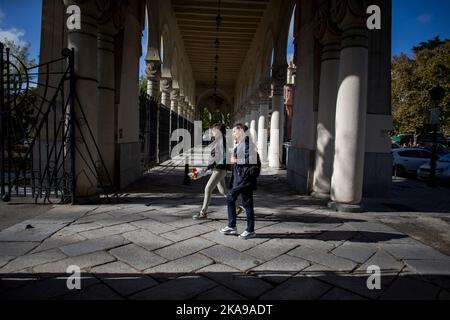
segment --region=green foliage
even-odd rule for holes
[[[203,130],[205,130],[209,128],[216,123],[223,123],[223,121],[222,114],[219,112],[215,112],[211,113],[211,120],[210,118],[210,114],[207,108],[203,108],[201,111],[200,118],[202,122],[202,126]],[[226,117],[225,118],[225,125],[230,125],[230,119]]]
[[[429,90],[438,85],[442,86],[446,91],[446,96],[440,104],[441,110],[441,131],[450,134],[450,39],[442,41],[437,37],[433,39],[422,43],[413,49],[414,55],[410,58],[404,54],[394,57],[392,63],[392,101],[394,124],[394,134],[407,133],[415,134],[423,131],[426,127],[429,120],[430,109],[435,106],[429,95]]]

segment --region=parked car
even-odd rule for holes
[[[423,165],[430,162],[432,155],[432,153],[424,149],[416,148],[403,148],[401,149],[396,149],[392,150],[394,175],[399,176],[405,176],[408,174],[416,174],[418,169]]]
[[[439,158],[436,164],[436,177],[438,182],[450,185],[450,154],[448,154],[440,158]],[[431,171],[431,163],[429,162],[423,165],[418,169],[417,173],[417,177],[421,180],[429,180]]]
[[[437,145],[436,150],[436,152],[440,158],[441,157],[444,156],[450,153],[450,151],[445,147],[441,145]],[[433,148],[433,146],[432,145],[428,145],[422,148],[424,148],[425,149],[431,152],[432,152]]]

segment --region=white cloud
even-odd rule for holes
[[[417,17],[417,21],[423,24],[427,24],[428,23],[432,20],[433,16],[434,15],[427,13],[423,13],[425,14],[422,14]]]
[[[26,41],[22,38],[25,36],[25,31],[16,28],[12,28],[7,30],[4,30],[0,28],[0,41],[8,40],[13,42],[18,45],[22,45],[20,46],[26,45]]]

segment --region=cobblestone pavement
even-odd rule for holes
[[[206,178],[195,182],[190,186],[182,186],[184,165],[179,161],[169,161],[149,172],[146,177],[126,190],[116,202],[98,205],[70,206],[53,206],[50,210],[0,230],[0,299],[204,299],[208,300],[247,299],[320,299],[324,300],[349,299],[450,299],[450,257],[382,222],[386,215],[395,216],[395,211],[371,212],[360,214],[344,214],[330,211],[323,201],[294,194],[286,183],[286,172],[263,171],[255,197],[257,238],[243,241],[234,236],[223,236],[217,231],[226,224],[226,212],[225,199],[215,194],[207,221],[196,221],[191,218],[200,208]],[[81,290],[69,290],[66,285],[67,269],[71,265],[78,265],[82,270]],[[377,264],[381,271],[381,290],[369,290],[367,267]],[[245,229],[245,218],[240,216],[238,223],[239,232]]]

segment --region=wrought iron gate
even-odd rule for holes
[[[99,149],[76,93],[76,80],[74,66],[74,51],[67,49],[63,50],[61,58],[34,66],[27,66],[0,42],[0,171],[1,195],[3,201],[10,201],[12,197],[33,197],[35,201],[68,203],[66,202],[76,202],[76,160],[85,163],[87,169],[98,178],[98,185],[104,192],[114,184],[105,166]],[[95,146],[95,150],[90,149],[87,144],[88,141]]]
[[[170,110],[164,105],[160,104],[159,115],[159,162],[161,163],[169,159],[169,149],[170,129],[170,124],[171,120],[170,115]]]

